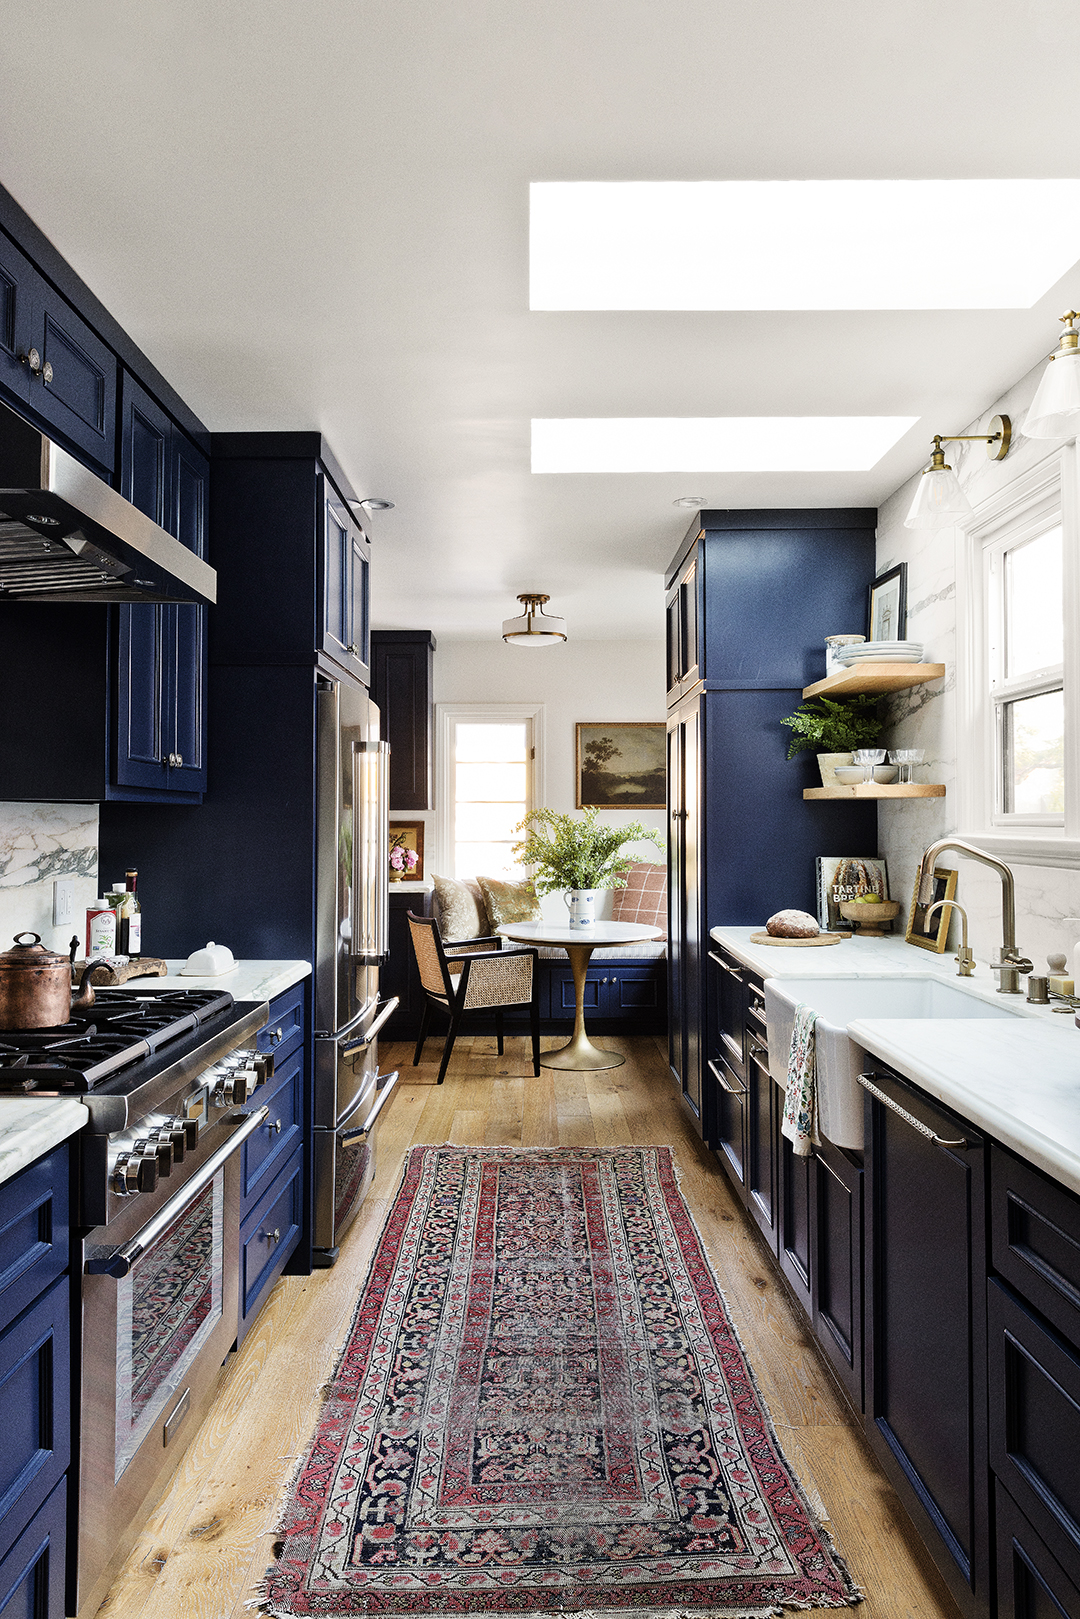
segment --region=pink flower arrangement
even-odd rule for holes
[[[403,877],[412,874],[419,864],[417,852],[404,846],[404,834],[398,833],[392,839],[389,857],[389,863],[392,873]]]

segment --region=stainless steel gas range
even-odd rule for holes
[[[272,1068],[272,1059],[256,1051],[253,1037],[268,1019],[266,1003],[240,1003],[216,990],[162,991],[141,987],[98,991],[94,1008],[60,1029],[0,1034],[0,1091],[78,1097],[91,1115],[79,1141],[77,1203],[82,1231],[82,1295],[77,1590],[68,1590],[68,1613],[93,1614],[121,1565],[148,1511],[204,1414],[236,1334],[239,1247],[240,1149],[267,1117],[267,1108],[244,1109]]]

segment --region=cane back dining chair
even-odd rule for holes
[[[497,935],[456,942],[447,950],[436,918],[419,916],[409,911],[407,917],[424,997],[424,1008],[412,1065],[419,1064],[433,1009],[449,1016],[450,1024],[436,1082],[442,1085],[463,1016],[473,1012],[494,1012],[498,1054],[504,1054],[503,1011],[509,1008],[529,1006],[534,1076],[540,1075],[540,1053],[538,952],[535,947],[499,948],[503,942]]]

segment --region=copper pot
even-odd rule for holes
[[[103,957],[88,962],[82,974],[78,995],[72,999],[72,964],[69,958],[44,948],[37,933],[24,932],[15,936],[13,948],[0,954],[0,1030],[24,1030],[55,1027],[67,1023],[72,1013],[88,1010],[94,1003],[94,992],[90,979],[91,972],[102,963]],[[19,943],[28,938],[32,943]]]

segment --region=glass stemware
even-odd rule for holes
[[[898,749],[889,751],[889,762],[898,766],[898,784],[910,784],[912,779],[912,766],[923,763],[924,755],[924,749]]]
[[[886,749],[866,748],[853,751],[853,763],[862,767],[864,772],[864,784],[872,784],[874,766],[883,763],[886,757]]]

